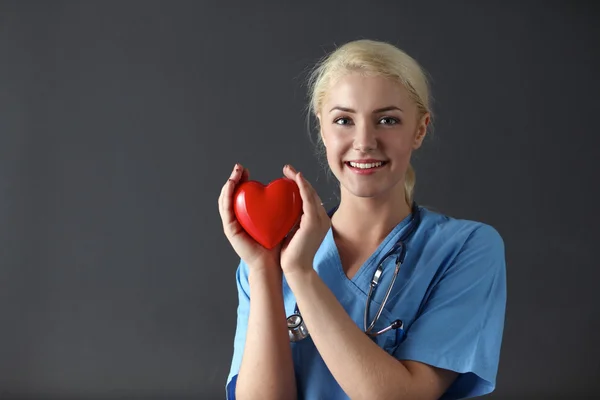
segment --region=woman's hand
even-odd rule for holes
[[[312,186],[305,180],[303,175],[295,171],[291,166],[287,165],[283,171],[286,177],[295,181],[298,185],[303,204],[302,209],[303,213],[299,223],[283,241],[281,249],[281,267],[284,273],[287,274],[299,271],[312,269],[315,255],[321,244],[331,225],[330,219],[326,212],[318,195]]]
[[[261,266],[269,268],[279,269],[280,244],[271,250],[266,249],[251,237],[242,227],[235,216],[233,208],[233,196],[236,186],[249,179],[249,170],[244,168],[240,165],[236,164],[230,177],[223,187],[218,201],[219,207],[219,211],[222,220],[224,233],[235,251],[238,255],[245,263],[254,268]]]

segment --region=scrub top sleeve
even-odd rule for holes
[[[418,361],[441,368],[455,371],[461,373],[441,399],[458,399],[486,395],[494,390],[496,381],[504,323],[506,303],[506,274],[504,242],[498,232],[492,226],[481,224],[471,233],[452,263],[433,289],[430,296],[419,315],[408,329],[406,338],[397,349],[394,355],[397,359]]]
[[[250,291],[248,279],[248,266],[241,260],[236,271],[236,283],[238,295],[237,320],[236,330],[234,338],[234,343],[233,354],[229,373],[226,384],[226,400],[235,400],[235,391],[237,378],[243,354],[246,336],[250,302]]]

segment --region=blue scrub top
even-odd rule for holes
[[[408,241],[405,259],[387,303],[375,328],[379,330],[398,319],[404,322],[405,335],[397,335],[393,329],[375,338],[375,342],[387,352],[399,360],[412,360],[461,373],[441,399],[459,399],[489,394],[495,387],[504,324],[506,301],[506,272],[504,243],[498,232],[492,226],[479,222],[453,218],[419,206],[421,213],[421,223]],[[331,228],[327,234],[314,258],[314,268],[358,327],[362,330],[365,304],[372,276],[379,263],[408,227],[410,220],[409,216],[396,226],[354,276],[349,280],[343,271]],[[291,344],[299,399],[349,399],[330,373],[310,337],[302,341]],[[236,273],[239,302],[231,366],[226,385],[227,399],[234,400],[235,385],[244,349],[249,309],[250,293],[247,264],[241,261]],[[379,285],[373,294],[368,323],[372,320],[386,292],[395,268],[395,257],[387,257]],[[283,286],[286,315],[293,314],[296,300],[284,277]]]

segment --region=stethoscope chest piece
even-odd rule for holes
[[[290,315],[287,319],[287,324],[288,328],[289,338],[291,342],[297,342],[302,340],[309,336],[309,334],[301,315],[297,313]]]

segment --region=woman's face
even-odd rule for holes
[[[327,160],[332,171],[341,184],[341,189],[359,197],[376,197],[397,190],[404,191],[404,176],[410,162],[412,151],[420,147],[429,121],[429,114],[417,121],[417,106],[410,98],[407,90],[401,85],[387,78],[379,76],[366,76],[356,73],[344,75],[329,88],[320,111],[317,116],[321,127],[321,137],[326,148]]]

